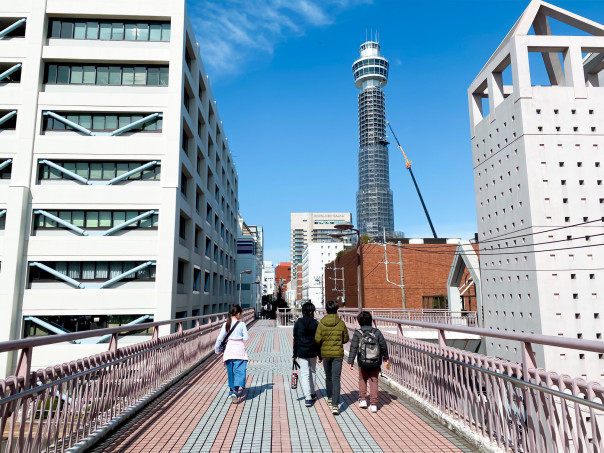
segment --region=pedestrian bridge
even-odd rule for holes
[[[377,414],[358,408],[357,372],[345,367],[342,374],[342,403],[339,416],[332,415],[324,400],[324,374],[318,365],[318,402],[306,409],[301,389],[292,390],[289,384],[292,350],[291,327],[279,327],[273,320],[253,320],[253,311],[243,314],[250,331],[247,387],[235,405],[227,397],[226,373],[219,357],[213,355],[214,343],[224,315],[149,323],[144,327],[154,329],[151,338],[119,348],[120,334],[142,326],[122,327],[95,331],[94,335],[111,335],[108,352],[32,372],[30,368],[37,349],[54,342],[92,337],[90,332],[59,335],[0,343],[0,352],[20,351],[16,374],[0,382],[1,452],[40,451],[227,452],[451,452],[492,451],[538,452],[604,452],[602,434],[604,389],[597,384],[534,368],[531,357],[532,345],[518,338],[525,353],[525,363],[517,364],[455,349],[446,344],[446,331],[469,329],[478,336],[484,329],[386,318],[374,318],[379,327],[399,329],[397,334],[387,334],[392,368],[384,371]],[[402,322],[439,331],[439,345],[404,337]],[[598,342],[567,340],[567,347],[604,350]],[[532,336],[533,343],[561,346],[559,337]],[[353,314],[341,314],[350,329],[356,328]],[[160,335],[171,323],[175,332]]]

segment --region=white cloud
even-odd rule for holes
[[[333,23],[338,12],[362,3],[367,3],[372,0],[253,0],[187,0],[189,16],[194,28],[205,66],[212,75],[233,73],[238,71],[255,56],[263,54],[272,55],[277,44],[293,36],[303,36],[309,28],[327,26]]]

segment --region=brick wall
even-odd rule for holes
[[[456,244],[402,244],[401,253],[405,290],[406,308],[423,308],[422,301],[423,296],[447,296],[446,284],[456,248]],[[362,246],[364,306],[368,308],[403,308],[401,288],[387,282],[384,252],[384,246],[379,244],[366,244]],[[345,299],[347,308],[356,308],[358,303],[357,290],[357,260],[356,249],[352,248],[339,258],[326,266],[325,274],[326,300],[339,300],[343,292],[334,290],[334,267],[337,268],[337,278],[341,279],[343,267],[345,286]],[[388,279],[400,286],[399,247],[388,245],[387,249],[388,269]],[[337,282],[342,289],[342,280]],[[475,296],[473,300],[475,310]]]

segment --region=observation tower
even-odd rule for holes
[[[352,67],[356,87],[362,91],[358,94],[359,138],[358,168],[359,188],[357,194],[357,222],[361,235],[367,235],[373,238],[382,236],[385,230],[387,237],[394,232],[393,197],[389,181],[389,160],[386,136],[385,107],[385,97],[382,89],[387,83],[389,65],[388,60],[380,55],[380,46],[377,40],[364,42],[360,47],[360,58],[355,61]]]

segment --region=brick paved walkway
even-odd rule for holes
[[[247,370],[247,387],[236,405],[227,398],[226,372],[219,357],[214,357],[155,401],[108,439],[94,448],[95,452],[301,452],[443,452],[474,452],[471,447],[413,407],[380,388],[379,411],[374,414],[358,407],[357,371],[344,367],[342,374],[342,398],[339,416],[331,415],[324,399],[324,374],[321,366],[317,366],[318,395],[323,397],[310,408],[306,408],[300,386],[295,391],[289,388],[291,368],[291,328],[276,328],[273,321],[258,321],[250,329],[250,337],[247,348],[250,359]]]

